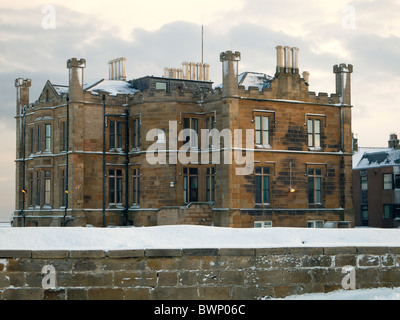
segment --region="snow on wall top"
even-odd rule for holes
[[[103,92],[107,93],[110,95],[114,96],[118,94],[134,94],[140,90],[138,90],[133,88],[129,82],[122,80],[105,80],[103,79],[96,83],[91,85],[84,88],[85,91],[88,91],[95,95],[98,95]]]
[[[304,228],[230,228],[184,225],[176,225],[172,226],[142,227],[120,227],[98,228],[70,227],[37,227],[15,228],[0,228],[0,250],[113,250],[146,249],[224,248],[265,248],[288,247],[328,247],[351,246],[385,246],[400,247],[400,229],[353,228],[339,229],[320,228],[316,229]]]
[[[357,165],[354,169],[366,169],[375,167],[390,166],[400,165],[400,150],[390,149],[385,150],[376,152],[365,152],[361,158]]]

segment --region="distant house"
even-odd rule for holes
[[[396,134],[392,134],[388,144],[388,148],[360,148],[353,158],[354,162],[353,175],[353,195],[355,215],[355,222],[356,226],[364,226],[384,228],[395,228],[400,226],[400,154],[399,141]]]

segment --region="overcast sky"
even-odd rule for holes
[[[146,0],[81,1],[0,0],[0,93],[2,104],[0,111],[0,129],[2,133],[0,144],[0,220],[8,220],[14,208],[15,136],[15,95],[14,80],[19,77],[32,79],[30,101],[35,102],[48,79],[55,84],[68,84],[67,59],[74,57],[86,59],[85,82],[91,83],[108,76],[108,60],[123,56],[127,58],[127,78],[132,79],[147,75],[162,76],[164,67],[180,67],[183,61],[201,62],[201,25],[204,24],[204,61],[211,65],[211,79],[216,85],[221,83],[221,65],[218,55],[225,50],[241,51],[242,57],[238,72],[250,71],[263,72],[273,76],[276,68],[275,45],[299,46],[299,72],[310,71],[310,91],[335,93],[333,65],[343,63],[353,64],[354,71],[352,78],[353,132],[357,135],[361,146],[386,146],[390,133],[399,133],[400,99],[400,1],[392,0],[351,1],[291,0],[272,1],[264,0]]]

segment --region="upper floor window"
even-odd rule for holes
[[[110,150],[121,150],[122,148],[122,122],[120,121],[110,121],[109,124],[109,131],[110,129],[109,138],[109,142]]]
[[[45,124],[45,151],[51,151],[51,124]]]
[[[212,130],[215,129],[215,116],[210,116],[212,117],[208,117],[204,120],[206,120],[206,128],[208,131],[208,146],[211,150],[214,146],[215,141],[214,140],[214,136]]]
[[[321,120],[317,119],[308,119],[307,122],[308,145],[309,148],[321,149]]]
[[[190,147],[196,148],[198,147],[198,143],[199,123],[199,119],[197,118],[183,118],[183,129],[191,129],[190,134],[186,136],[185,144],[186,143],[190,142]]]
[[[133,133],[133,148],[137,149],[138,147],[139,149],[140,135],[140,120],[139,118],[135,118],[134,120],[133,118],[133,131],[132,129]]]
[[[366,175],[364,177],[364,175],[360,177],[361,193],[361,203],[368,203],[368,179]]]
[[[51,204],[51,172],[49,171],[45,171],[44,180],[44,205],[50,206]]]
[[[61,121],[60,124],[60,149],[61,151],[65,151],[67,150],[66,139],[67,134],[66,129],[66,121]]]
[[[386,190],[392,190],[393,188],[393,176],[390,172],[389,174],[383,174],[383,189]]]
[[[269,146],[270,144],[270,126],[269,117],[267,116],[262,116],[256,115],[255,118],[255,144],[258,145]]]

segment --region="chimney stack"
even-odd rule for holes
[[[277,54],[277,64],[276,68],[278,73],[282,71],[281,70],[283,67],[283,46],[279,45],[280,46],[276,46]]]
[[[304,80],[307,85],[309,85],[309,77],[310,73],[308,71],[304,71],[302,74]]]
[[[291,58],[290,46],[285,46],[284,49],[284,65],[285,71],[287,74],[292,67]]]
[[[390,137],[388,141],[388,147],[390,148],[397,149],[395,150],[400,149],[399,140],[397,134],[392,133],[391,135],[390,133]]]
[[[298,63],[298,54],[299,48],[295,47],[293,47],[291,48],[292,54],[292,63],[293,73],[298,73],[298,68],[299,70]]]
[[[126,58],[122,57],[115,59],[108,62],[109,64],[109,80],[126,80]]]

